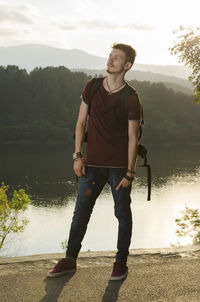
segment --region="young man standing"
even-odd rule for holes
[[[82,101],[76,127],[75,139],[74,168],[76,175],[80,177],[80,185],[70,232],[66,254],[66,258],[61,259],[55,267],[47,273],[47,277],[56,277],[76,270],[76,262],[92,211],[96,200],[106,183],[110,185],[114,201],[115,215],[119,222],[116,259],[110,279],[113,280],[120,280],[125,278],[128,272],[127,261],[131,239],[132,229],[132,215],[130,206],[131,202],[130,196],[132,184],[134,177],[137,152],[138,138],[138,132],[141,120],[140,108],[140,104],[137,92],[125,82],[124,78],[126,73],[132,66],[135,60],[136,52],[131,46],[124,44],[113,44],[107,63],[107,76],[103,78],[101,84],[90,101],[90,92],[92,86],[97,79],[93,78],[87,84],[82,93]],[[86,150],[86,158],[84,159],[82,153],[82,148],[88,116],[89,114],[88,129],[88,138]],[[122,101],[128,105],[126,107],[122,103],[120,98],[123,92],[128,89],[127,99]]]

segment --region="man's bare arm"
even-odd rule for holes
[[[140,123],[140,121],[129,121],[128,134],[129,139],[128,148],[128,170],[134,171],[135,169],[137,153],[138,138],[138,134]]]
[[[129,139],[128,144],[128,170],[135,171],[136,160],[137,154],[138,136],[138,132],[140,124],[140,121],[129,121],[128,128],[128,135]],[[116,188],[116,190],[119,190],[121,186],[122,187],[126,187],[130,185],[130,181],[129,181],[125,178],[123,178]],[[128,172],[127,171],[127,175],[130,177],[132,177],[134,175]]]
[[[88,112],[88,106],[83,100],[80,107],[80,108],[78,117],[76,126],[75,135],[75,152],[81,152],[83,144],[85,132],[86,124],[87,124]]]
[[[79,114],[76,126],[75,135],[75,152],[81,152],[82,150],[83,143],[85,134],[85,130],[87,122],[88,114],[88,105],[83,101],[82,101],[79,112]],[[80,175],[85,174],[85,168],[83,160],[78,159],[80,160],[74,160],[74,168],[75,174],[78,176],[82,176]]]

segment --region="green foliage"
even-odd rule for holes
[[[6,142],[14,141],[61,142],[72,142],[75,125],[81,100],[80,97],[82,90],[89,78],[86,74],[79,72],[72,72],[63,66],[57,67],[36,68],[28,75],[25,70],[21,70],[16,66],[8,66],[6,67],[0,66],[0,106],[1,110],[4,114],[0,114],[0,140]]]
[[[186,206],[185,210],[181,212],[183,214],[181,218],[175,220],[178,227],[180,227],[176,230],[176,234],[180,237],[184,237],[190,235],[188,236],[192,237],[194,245],[195,244],[200,244],[200,214],[198,210],[199,209],[191,209]]]
[[[173,55],[177,55],[179,60],[179,62],[183,62],[186,66],[192,69],[192,73],[189,79],[195,88],[194,87],[195,101],[196,103],[200,104],[200,26],[195,29],[191,28],[193,27],[185,28],[181,25],[178,30],[174,31],[175,34],[180,33],[178,34],[182,34],[178,36],[178,42],[171,48],[170,49],[171,54]]]
[[[0,250],[3,246],[3,244],[7,236],[8,235],[13,232],[15,233],[22,232],[29,221],[26,219],[21,217],[22,212],[26,211],[27,208],[30,203],[30,200],[28,196],[23,189],[18,190],[14,190],[12,196],[8,195],[9,186],[2,183],[0,187]]]
[[[143,127],[143,132],[142,141],[146,144],[154,144],[158,145],[169,144],[173,145],[198,144],[199,140],[199,130],[200,110],[200,106],[192,102],[192,97],[184,94],[180,92],[176,92],[168,88],[162,83],[141,82],[134,80],[129,83],[134,86],[139,93],[143,106],[145,123]]]
[[[0,142],[48,142],[73,144],[73,136],[81,101],[80,96],[86,83],[91,78],[82,72],[72,72],[68,69],[62,66],[56,67],[36,68],[29,74],[15,66],[9,66],[5,67],[0,67],[0,106],[2,114],[0,116]],[[176,92],[171,89],[166,88],[164,84],[160,83],[140,82],[135,80],[130,82],[138,90],[144,109],[144,118],[146,123],[144,126],[144,134],[142,138],[143,143],[157,145],[169,144],[173,145],[178,144],[195,144],[199,142],[199,131],[200,107],[196,104],[192,104],[192,97],[180,92]]]
[[[64,250],[68,249],[67,248],[68,239],[64,240],[66,241],[61,242],[61,248]]]

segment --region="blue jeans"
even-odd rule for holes
[[[116,259],[126,261],[129,253],[129,248],[131,240],[132,230],[132,215],[130,206],[131,202],[130,194],[131,190],[131,185],[127,187],[121,187],[117,192],[116,187],[125,175],[127,168],[107,168],[86,166],[86,175],[80,178],[79,192],[78,193],[75,209],[72,221],[66,254],[76,259],[81,248],[81,243],[84,237],[91,214],[96,200],[107,182],[110,186],[114,200],[115,215],[118,220],[118,238]]]

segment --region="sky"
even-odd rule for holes
[[[177,58],[170,55],[169,48],[172,47],[177,39],[177,34],[173,34],[173,31],[178,29],[180,25],[187,27],[191,26],[195,27],[200,26],[199,16],[200,6],[199,0],[124,0],[119,1],[115,0],[9,0],[0,0],[0,46],[7,46],[27,44],[40,44],[69,49],[77,48],[85,51],[91,54],[103,57],[107,57],[110,51],[111,45],[116,42],[132,45],[137,51],[136,63],[141,64],[146,64],[167,65],[178,64]]]

